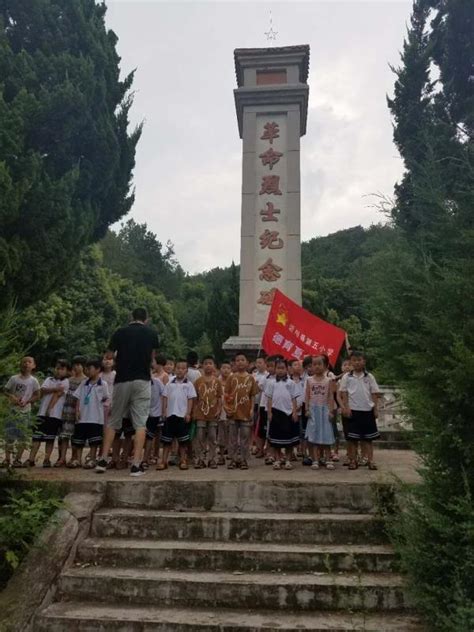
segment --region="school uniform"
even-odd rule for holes
[[[150,412],[146,426],[146,438],[153,440],[158,435],[163,424],[162,415],[162,397],[164,393],[165,387],[159,378],[152,377],[151,382],[151,389]]]
[[[297,389],[295,383],[287,376],[282,378],[278,377],[267,381],[265,393],[265,397],[272,400],[272,418],[268,430],[268,440],[270,445],[274,448],[285,448],[292,447],[300,443],[298,423],[295,423],[292,416],[293,408],[293,403],[297,397]]]
[[[47,377],[42,385],[42,388],[52,388],[60,386],[62,390],[62,394],[58,398],[53,407],[48,412],[49,404],[56,393],[47,393],[42,397],[38,414],[37,424],[32,436],[32,441],[39,441],[54,442],[62,426],[62,414],[66,398],[66,394],[69,389],[69,380],[66,378],[61,379],[53,377]]]
[[[348,395],[348,405],[351,412],[351,417],[346,420],[346,436],[348,440],[357,441],[372,441],[380,436],[377,427],[374,411],[374,402],[371,395],[379,393],[379,388],[374,376],[370,373],[364,370],[362,374],[358,375],[351,371],[342,377],[340,385],[340,392],[346,392]]]
[[[107,383],[100,378],[95,382],[88,380],[83,381],[73,394],[74,398],[79,401],[79,418],[76,422],[71,442],[74,447],[82,448],[87,444],[90,446],[97,446],[102,444],[103,438],[103,430],[105,418],[105,405],[109,400],[109,392]]]
[[[176,377],[166,384],[163,395],[167,401],[167,415],[162,429],[161,442],[166,445],[170,445],[175,438],[181,445],[190,441],[190,429],[189,424],[185,421],[188,405],[188,400],[196,398],[196,391],[191,381],[186,378],[179,380]]]

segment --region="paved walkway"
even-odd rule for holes
[[[278,480],[322,483],[327,484],[332,481],[336,483],[350,483],[389,482],[396,478],[408,483],[415,483],[420,479],[416,469],[419,463],[416,453],[406,450],[381,450],[376,453],[377,471],[369,471],[365,466],[351,472],[339,462],[333,472],[323,469],[315,471],[308,467],[303,467],[300,462],[294,463],[295,467],[292,471],[274,471],[271,466],[265,466],[261,459],[251,459],[249,471],[229,470],[222,466],[215,470],[206,469],[196,470],[191,467],[186,471],[180,471],[178,467],[172,466],[164,471],[156,471],[154,465],[140,480],[192,480],[207,481],[211,480],[274,481]],[[31,479],[55,481],[82,482],[100,480],[130,480],[128,470],[114,470],[101,474],[82,469],[72,470],[61,468],[42,469],[41,465],[31,469],[17,470],[21,475]]]

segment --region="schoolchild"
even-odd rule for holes
[[[347,419],[347,437],[349,444],[349,456],[350,460],[349,469],[356,469],[358,465],[356,458],[357,442],[361,443],[362,454],[367,460],[367,464],[370,470],[377,470],[374,460],[373,441],[380,436],[377,427],[379,387],[373,375],[366,370],[366,357],[361,351],[353,351],[350,356],[352,369],[342,377],[339,390],[342,403],[342,413]]]
[[[22,457],[28,441],[31,428],[31,405],[40,398],[40,386],[38,381],[32,374],[36,367],[34,358],[30,356],[24,356],[20,363],[20,372],[10,378],[5,386],[5,392],[10,403],[10,407],[5,425],[5,459],[1,466],[6,467],[24,467]],[[13,454],[13,464],[11,461]]]
[[[155,359],[152,362],[151,388],[150,411],[146,426],[146,436],[144,460],[143,466],[146,468],[151,464],[153,451],[156,445],[159,441],[163,424],[162,414],[163,404],[162,400],[165,388],[165,386],[158,376],[157,369],[157,363]]]
[[[318,469],[321,464],[330,470],[336,469],[330,458],[330,451],[335,439],[330,417],[332,416],[334,407],[334,396],[333,381],[327,376],[328,359],[325,355],[315,357],[312,364],[313,375],[307,379],[305,400],[307,409],[309,413],[305,437],[309,444],[313,469]]]
[[[248,469],[248,464],[250,453],[250,446],[253,423],[252,419],[255,397],[259,392],[257,384],[253,376],[248,374],[248,360],[245,354],[240,353],[235,356],[235,370],[226,381],[224,392],[224,404],[229,420],[229,431],[230,453],[231,459],[227,466],[229,470],[238,467],[242,469]]]
[[[195,469],[206,468],[206,455],[208,460],[207,466],[212,469],[217,468],[216,454],[218,425],[222,407],[223,389],[222,384],[215,374],[215,361],[213,356],[206,356],[203,360],[203,375],[197,379],[194,385],[198,397],[194,400],[193,416],[197,426],[196,445],[196,454]]]
[[[161,460],[157,467],[158,471],[167,469],[170,450],[174,439],[176,439],[179,446],[180,462],[179,466],[181,470],[188,470],[187,455],[187,447],[190,441],[189,427],[193,403],[196,393],[194,386],[186,376],[188,367],[186,360],[177,360],[175,370],[177,375],[166,384],[163,395],[163,415],[165,419],[161,437],[161,443],[163,447],[163,452]]]
[[[285,469],[289,470],[294,469],[290,459],[292,450],[299,442],[299,432],[297,406],[297,389],[294,381],[289,378],[287,371],[288,366],[286,360],[280,358],[275,361],[275,379],[267,381],[265,390],[268,406],[268,442],[273,451],[274,460],[273,469],[277,470],[281,469],[283,460]]]
[[[62,425],[59,437],[59,457],[53,467],[62,467],[66,465],[67,457],[67,452],[73,436],[76,422],[76,409],[77,401],[74,394],[80,385],[86,378],[84,370],[87,359],[85,356],[75,356],[72,361],[72,367],[71,372],[68,378],[69,386],[62,413]],[[70,465],[77,460],[76,450],[73,445]]]
[[[55,440],[61,430],[62,424],[62,413],[69,385],[68,374],[71,367],[69,361],[62,359],[58,359],[54,371],[54,376],[46,378],[41,387],[41,399],[36,428],[34,430],[32,439],[33,443],[27,463],[30,466],[34,466],[36,457],[42,441],[45,443],[45,455],[43,463],[43,467],[47,468],[51,467],[51,456],[54,446]]]
[[[74,393],[76,401],[76,422],[71,442],[76,451],[76,457],[72,467],[81,467],[83,449],[87,444],[90,448],[90,458],[85,465],[85,469],[94,469],[96,465],[97,452],[102,444],[105,416],[105,406],[109,400],[108,384],[100,376],[102,369],[102,359],[88,359],[85,365],[88,378],[81,383]]]
[[[258,452],[257,456],[262,455],[265,459],[265,465],[272,465],[274,462],[273,450],[269,450],[268,453],[265,453],[265,447],[267,443],[268,433],[268,403],[266,393],[267,385],[271,382],[275,380],[275,364],[278,356],[268,356],[266,360],[266,376],[259,386],[261,390],[259,408],[259,416],[256,441],[257,441]]]

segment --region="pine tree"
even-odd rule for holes
[[[396,72],[395,97],[388,102],[395,121],[394,137],[407,170],[396,190],[396,202],[391,216],[399,237],[393,251],[385,256],[377,314],[378,328],[382,335],[380,353],[393,378],[405,387],[408,410],[420,437],[416,446],[422,458],[421,483],[406,497],[405,509],[397,519],[394,532],[413,594],[431,629],[449,632],[474,629],[474,549],[472,538],[474,531],[474,429],[471,421],[474,404],[474,260],[474,152],[472,130],[474,86],[474,3],[470,0],[416,0],[402,58],[402,65]]]
[[[26,305],[64,283],[82,248],[104,236],[107,227],[127,213],[132,204],[131,179],[136,145],[141,132],[140,127],[128,133],[133,72],[121,80],[115,34],[105,27],[105,5],[88,0],[0,0],[0,281],[2,285],[0,306],[16,299],[19,305]]]

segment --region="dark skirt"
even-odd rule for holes
[[[282,411],[272,408],[272,419],[269,424],[268,433],[268,440],[270,445],[275,448],[291,447],[299,444],[300,440],[299,433],[299,424],[294,422],[291,415],[288,415]]]
[[[347,431],[346,435],[348,440],[357,441],[372,441],[380,437],[377,427],[376,421],[373,410],[369,411],[360,411],[352,410],[352,415],[347,421]]]

